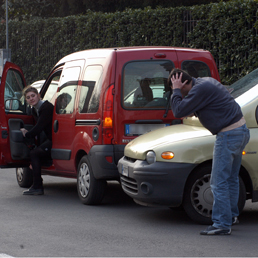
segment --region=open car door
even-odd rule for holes
[[[34,124],[34,119],[30,113],[31,109],[26,104],[26,102],[22,92],[26,84],[22,70],[14,64],[6,61],[1,79],[0,90],[0,133],[1,131],[0,140],[0,168],[8,168],[24,166],[28,166],[29,162],[29,144],[33,143],[26,143],[24,138],[20,130],[23,127],[29,130]]]

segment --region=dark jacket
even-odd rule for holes
[[[221,130],[226,127],[240,120],[243,115],[240,107],[224,86],[221,83],[214,79],[209,77],[193,79],[193,86],[186,97],[182,98],[180,89],[174,89],[171,98],[171,106],[174,116],[178,118],[184,117],[189,115],[195,113],[204,127],[208,129],[212,134],[217,134]]]
[[[33,110],[33,114],[36,120],[37,121],[35,126],[29,131],[25,134],[25,137],[31,139],[29,138],[33,138],[36,136],[40,135],[41,132],[44,131],[48,140],[52,141],[52,125],[53,111],[54,107],[50,102],[46,101],[41,105],[41,106],[38,111],[38,117],[34,107]]]

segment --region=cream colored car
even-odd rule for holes
[[[120,175],[121,184],[124,192],[130,196],[138,203],[144,205],[164,205],[170,207],[183,207],[190,218],[196,222],[203,224],[207,224],[211,223],[211,218],[213,198],[210,186],[210,177],[215,137],[207,130],[202,126],[197,118],[193,117],[183,119],[183,124],[175,125],[156,130],[140,136],[129,143],[126,147],[124,153],[124,157],[119,160],[118,167]],[[250,199],[254,202],[258,201],[258,93],[258,68],[229,87],[232,95],[240,105],[250,131],[250,140],[243,153],[243,157],[240,172],[240,185],[239,210],[242,211],[246,200]]]

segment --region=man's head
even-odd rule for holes
[[[185,71],[180,69],[174,68],[171,72],[168,79],[168,85],[173,88],[173,87],[172,83],[171,78],[179,78],[182,73],[181,82],[185,84],[181,89],[181,92],[183,96],[186,96],[190,90],[192,86],[192,77]]]
[[[57,104],[58,108],[64,109],[70,102],[72,98],[70,94],[66,93],[62,93],[62,94],[58,96],[57,100]]]
[[[37,89],[33,87],[29,86],[28,86],[23,90],[23,94],[27,103],[32,106],[36,106],[38,103],[40,99],[40,94],[39,94]]]

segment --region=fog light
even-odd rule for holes
[[[140,186],[141,191],[146,195],[149,195],[153,193],[153,187],[150,183],[144,182],[142,182]]]

